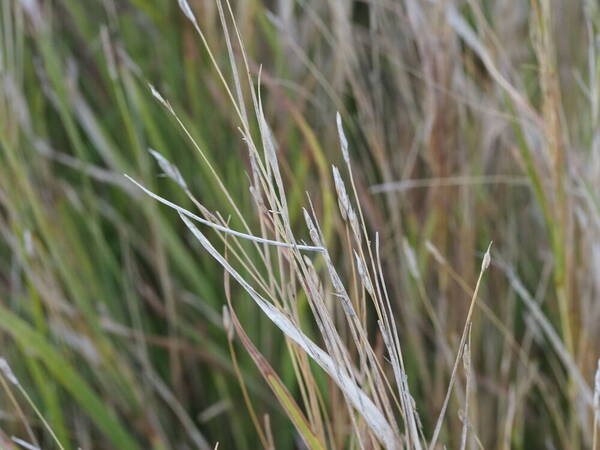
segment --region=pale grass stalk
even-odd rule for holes
[[[595,375],[594,384],[594,389],[593,406],[594,410],[593,417],[593,429],[592,450],[598,450],[598,429],[600,425],[600,359],[598,359],[597,370]]]
[[[377,262],[376,272],[378,276],[378,287],[383,293],[381,300],[384,324],[381,328],[384,340],[388,348],[389,354],[392,360],[392,365],[396,379],[396,387],[399,391],[400,399],[404,415],[403,416],[408,433],[409,443],[417,450],[422,449],[422,433],[418,414],[415,408],[415,404],[411,394],[405,369],[404,362],[395,320],[385,283],[381,261],[379,239],[379,234],[376,233],[375,245],[376,255],[375,261]]]
[[[37,444],[37,440],[25,415],[20,405],[14,395],[7,382],[14,384],[13,379],[16,380],[12,371],[4,359],[0,359],[0,384],[5,392],[10,402],[16,410],[16,414],[23,425],[31,441]]]
[[[26,400],[42,423],[44,427],[48,432],[59,449],[64,450],[64,448],[60,441],[27,392],[13,373],[8,363],[4,358],[0,358],[0,381],[7,392],[18,409],[20,411],[18,404],[12,395],[11,391],[6,384],[5,379],[7,380],[16,387]],[[30,432],[33,442],[37,442],[26,421],[24,419],[24,423],[26,427]]]
[[[450,380],[447,391],[438,420],[437,420],[433,435],[429,446],[429,450],[434,450],[439,436],[450,397],[453,385],[455,381],[456,373],[464,348],[467,336],[467,332],[472,322],[472,316],[477,299],[480,286],[484,272],[488,269],[491,260],[490,251],[492,243],[490,243],[484,255],[484,256],[478,278],[471,301],[463,331],[461,337],[455,362],[451,374]]]
[[[472,323],[469,325],[467,342],[465,346],[465,350],[463,356],[463,366],[465,373],[466,379],[465,400],[465,404],[462,416],[463,423],[463,427],[461,435],[461,443],[460,450],[466,450],[469,428],[471,427],[469,406],[471,393],[472,374],[471,369],[471,339]]]
[[[255,236],[240,232],[204,219],[199,216],[180,206],[175,204],[151,191],[128,175],[126,173],[124,176],[138,187],[149,196],[175,210],[182,215],[189,217],[198,222],[208,226],[218,231],[257,243],[261,243],[279,247],[290,248],[295,248],[299,250],[321,252],[325,251],[323,247],[297,244],[292,244],[284,242],[276,241]]]

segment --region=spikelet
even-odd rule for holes
[[[373,291],[373,287],[365,266],[362,260],[354,249],[354,252],[358,273],[362,283],[367,292],[373,297],[374,292]]]
[[[318,246],[322,246],[321,241],[318,231],[315,226],[313,221],[308,212],[305,208],[302,208],[306,224],[309,230],[309,233],[312,241],[314,245]]]
[[[417,280],[420,279],[420,273],[418,267],[416,256],[413,249],[408,242],[406,238],[403,238],[403,250],[407,261],[409,272],[413,278]]]
[[[178,0],[179,6],[183,12],[186,17],[196,26],[198,26],[196,19],[192,10],[187,1],[188,0]]]
[[[341,149],[344,160],[346,164],[350,163],[348,148],[348,142],[343,129],[341,117],[339,111],[336,114],[336,121],[340,144]]]
[[[161,154],[155,150],[150,148],[148,151],[155,159],[164,173],[164,175],[172,179],[181,187],[185,190],[188,188],[186,183],[178,168],[169,161]]]
[[[491,257],[490,252],[492,244],[492,242],[491,241],[487,249],[482,262],[482,270],[487,270],[491,262]]]
[[[349,197],[339,171],[335,165],[332,165],[332,169],[335,187],[338,197],[338,204],[343,220],[349,223],[357,242],[361,243],[361,236],[358,218],[350,202]]]
[[[224,329],[225,329],[228,340],[233,340],[235,335],[235,331],[229,310],[229,308],[227,305],[223,305],[222,312],[222,320]]]
[[[173,114],[174,114],[174,110],[170,104],[160,93],[152,84],[148,83],[148,86],[154,98],[158,100],[166,109]]]
[[[11,383],[15,385],[19,385],[19,381],[18,380],[12,371],[8,363],[5,358],[0,358],[0,370],[3,374],[6,379]]]
[[[349,199],[342,179],[338,169],[334,164],[332,169],[334,180],[335,188],[337,193],[338,199],[338,205],[343,219],[346,221],[348,217],[348,211],[350,207]]]
[[[431,254],[438,264],[442,265],[446,265],[446,260],[432,242],[428,240],[426,240],[425,245],[427,251]]]

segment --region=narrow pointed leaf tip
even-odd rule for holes
[[[165,175],[173,180],[181,187],[186,190],[188,188],[186,183],[178,168],[174,165],[161,154],[152,148],[148,149],[149,153],[153,156],[163,171]]]
[[[483,270],[487,270],[491,262],[491,257],[490,252],[493,241],[492,243],[491,241],[487,249],[482,262],[482,268]]]
[[[168,108],[169,108],[169,104],[168,103],[160,93],[152,84],[148,83],[148,86],[153,96],[164,106]]]
[[[18,380],[12,371],[9,364],[8,363],[5,358],[0,358],[0,370],[3,374],[6,379],[11,383],[15,385],[19,384]]]
[[[348,165],[350,161],[348,150],[348,142],[343,129],[342,121],[341,116],[338,111],[336,114],[336,120],[341,149],[344,160]]]
[[[197,22],[193,12],[187,1],[188,0],[178,0],[179,6],[185,15],[193,24],[197,26]]]

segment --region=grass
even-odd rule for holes
[[[590,1],[568,6],[548,0],[421,2],[280,1],[144,0],[5,0],[0,6],[0,431],[0,448],[311,448],[599,448],[600,267],[599,118],[598,6]]]

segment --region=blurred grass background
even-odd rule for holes
[[[263,108],[276,142],[292,223],[300,238],[308,236],[300,213],[308,191],[339,272],[353,276],[345,227],[335,212],[336,200],[329,164],[341,161],[334,114],[339,110],[346,126],[359,196],[370,231],[380,233],[382,264],[400,332],[408,380],[426,437],[431,435],[446,391],[453,359],[479,269],[482,252],[493,241],[493,265],[480,292],[482,307],[476,311],[470,350],[474,375],[470,426],[483,448],[591,448],[594,419],[583,393],[590,395],[600,349],[600,193],[598,9],[596,2],[535,0],[378,1],[247,0],[231,3],[255,81],[260,70]],[[125,172],[179,205],[194,207],[183,192],[165,178],[147,150],[152,147],[176,164],[201,204],[231,220],[232,229],[242,228],[206,165],[171,116],[152,96],[146,83],[156,86],[206,153],[246,218],[255,216],[249,185],[250,163],[236,117],[204,47],[175,0],[1,0],[0,21],[0,351],[65,448],[186,448],[209,447],[253,449],[261,444],[243,400],[220,314],[225,300],[223,272],[190,237],[174,212],[147,198],[122,176]],[[299,389],[286,342],[277,328],[234,286],[230,287],[236,313],[250,337],[295,396]],[[240,370],[257,414],[267,415],[277,448],[303,448],[297,434],[243,348],[235,343]],[[44,449],[55,445],[17,391],[26,422],[5,389],[0,392],[0,446],[11,449],[10,435],[27,437],[26,421]],[[217,1],[188,0],[227,79],[232,76]],[[357,441],[343,439],[348,419],[323,373],[315,372],[334,431],[343,447],[359,448]],[[462,427],[460,397],[451,401],[441,440],[457,449]],[[298,296],[299,314],[309,337],[317,331],[302,296]],[[383,345],[373,333],[373,348]]]

